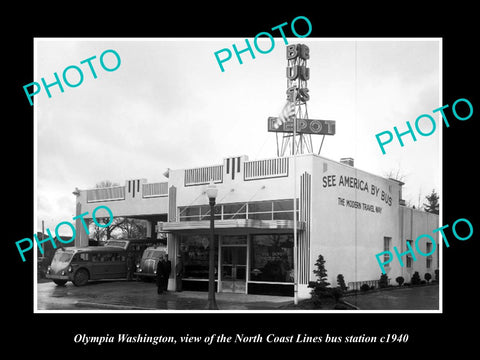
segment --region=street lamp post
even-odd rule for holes
[[[215,215],[215,201],[218,193],[218,189],[212,180],[208,186],[206,192],[206,194],[209,200],[210,210],[210,233],[211,231],[209,246],[209,274],[208,297],[208,302],[207,309],[212,310],[218,310],[215,297],[215,271],[214,273],[215,264],[214,260],[215,254],[215,248],[214,244],[215,238],[214,219]]]

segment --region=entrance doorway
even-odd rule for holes
[[[221,286],[222,292],[242,293],[246,293],[246,270],[247,266],[246,262],[247,258],[247,246],[230,246],[221,246]]]

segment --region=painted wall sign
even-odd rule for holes
[[[358,209],[375,213],[381,213],[382,211],[382,207],[354,200],[345,199],[345,198],[338,197],[338,205]]]
[[[337,175],[330,175],[322,177],[322,188],[335,187],[347,187],[366,192],[378,197],[388,205],[391,206],[392,204],[392,196],[385,191],[382,190],[377,186],[371,183],[369,187],[368,182],[360,178],[352,176],[340,175],[338,178]],[[363,206],[363,203],[355,204],[347,204],[344,198],[344,203],[340,203],[339,199],[339,205],[354,207],[375,212],[381,212],[381,207],[378,211],[368,204],[364,204],[368,206]]]

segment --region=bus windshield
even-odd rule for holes
[[[143,258],[145,259],[152,258],[156,259],[157,258],[161,258],[159,257],[163,254],[166,254],[166,252],[162,250],[151,250],[147,249],[144,251]]]
[[[68,265],[74,254],[73,252],[69,251],[57,251],[54,256],[52,260],[51,265],[53,267],[63,267],[67,265]]]

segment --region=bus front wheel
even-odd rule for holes
[[[73,283],[76,286],[82,286],[86,285],[89,279],[89,275],[87,271],[83,269],[81,269],[77,271],[74,276]]]

